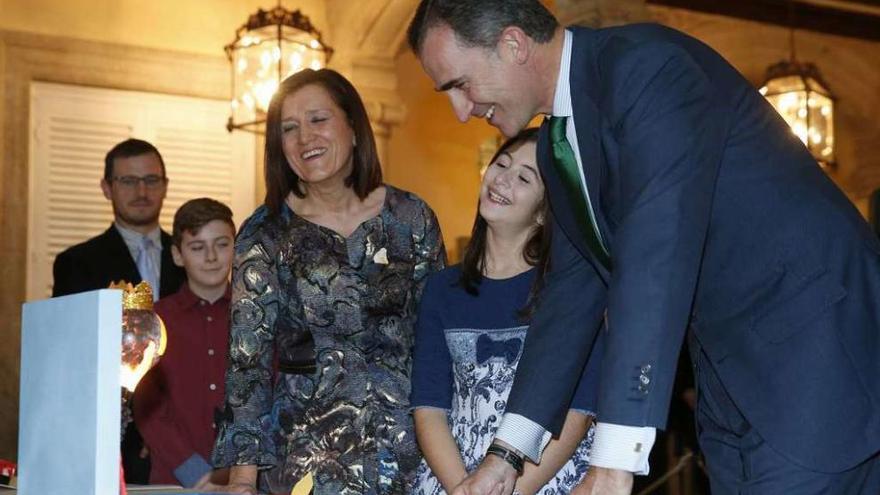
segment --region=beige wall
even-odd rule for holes
[[[389,143],[389,159],[385,168],[387,182],[414,192],[427,201],[439,217],[448,251],[452,257],[457,256],[456,239],[469,234],[473,223],[480,179],[479,172],[479,147],[482,142],[500,134],[482,120],[472,120],[465,124],[459,123],[445,95],[434,91],[431,81],[424,75],[417,60],[408,49],[397,57],[397,75],[400,82],[399,93],[408,110],[407,117],[403,124],[394,130]]]
[[[880,154],[876,151],[880,143],[880,68],[880,43],[804,31],[796,31],[795,42],[798,60],[815,63],[831,89],[838,98],[835,118],[838,168],[829,174],[865,215],[867,211],[868,195],[880,186]],[[764,81],[766,67],[789,57],[788,29],[742,20],[663,7],[651,6],[650,11],[654,20],[691,34],[717,50],[756,86]]]
[[[233,40],[235,31],[258,8],[268,9],[277,4],[275,0],[15,0],[0,0],[0,30],[10,30],[96,41],[218,56],[224,56],[222,47]],[[281,3],[286,7],[300,9],[320,31],[326,32],[326,17],[323,0],[286,0]]]

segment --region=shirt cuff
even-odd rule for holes
[[[636,427],[597,422],[595,431],[595,435],[590,454],[590,463],[595,466],[628,471],[638,475],[647,475],[649,471],[649,455],[654,443],[656,435],[656,429],[652,427]]]
[[[540,463],[541,455],[551,437],[551,433],[546,430],[540,425],[525,417],[514,413],[505,413],[500,426],[496,433],[495,438],[503,441],[518,450],[536,464]]]
[[[176,479],[180,482],[183,487],[188,488],[194,487],[199,480],[206,474],[213,469],[200,454],[193,454],[185,461],[181,465],[174,469],[173,473]]]

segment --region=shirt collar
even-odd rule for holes
[[[141,239],[144,235],[139,232],[124,227],[117,222],[114,222],[114,226],[120,234],[127,245],[134,245],[140,247],[141,243]],[[157,227],[145,235],[153,241],[155,247],[160,250],[162,249],[161,234],[161,229]]]
[[[178,305],[181,309],[185,309],[193,307],[199,304],[203,299],[194,293],[190,288],[187,282],[183,282],[178,292],[178,296],[177,301]],[[227,283],[226,291],[222,297],[212,304],[217,304],[221,302],[228,302],[231,298],[231,284]],[[210,306],[212,303],[205,301]]]
[[[564,33],[563,47],[560,60],[560,66],[556,86],[552,111],[552,116],[565,117],[573,116],[573,111],[570,87],[570,76],[571,58],[573,42],[573,34],[570,30],[566,29]]]

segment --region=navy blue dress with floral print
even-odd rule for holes
[[[411,401],[413,408],[430,407],[446,410],[449,427],[461,454],[466,470],[470,472],[477,468],[493,440],[504,413],[528,329],[520,311],[526,305],[535,269],[505,280],[483,279],[478,288],[478,295],[468,294],[457,282],[460,275],[460,267],[454,266],[431,276],[425,289],[418,321]],[[589,453],[594,431],[592,426],[570,459],[538,493],[542,495],[568,494],[582,479],[589,467]],[[598,382],[598,369],[585,370],[571,407],[591,416],[595,406]],[[445,493],[439,481],[423,459],[418,471],[413,493],[420,495],[440,495]]]

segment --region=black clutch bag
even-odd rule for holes
[[[278,368],[279,372],[289,374],[313,374],[316,370],[316,355],[314,338],[311,332],[307,330],[301,332],[291,333],[289,338],[283,339],[279,348],[279,357]]]

